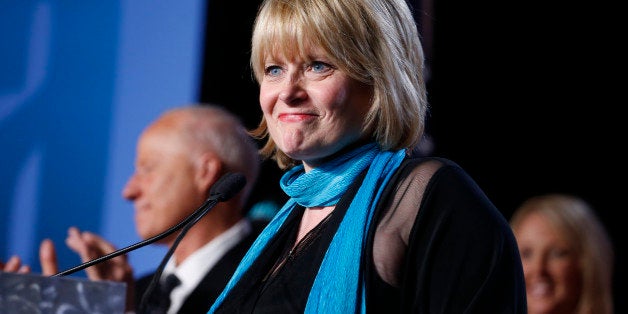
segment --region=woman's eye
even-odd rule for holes
[[[550,251],[550,256],[552,256],[554,258],[564,258],[570,256],[571,254],[570,250],[566,249],[559,248],[555,248]]]
[[[330,68],[331,67],[327,64],[323,62],[318,61],[314,61],[311,65],[311,69],[315,72],[324,72]]]
[[[282,72],[281,68],[279,66],[273,65],[274,66],[269,66],[265,68],[265,71],[266,75],[273,76],[277,76],[281,74]]]

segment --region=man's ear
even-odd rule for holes
[[[204,191],[208,195],[210,188],[215,182],[219,180],[222,173],[222,169],[223,165],[219,157],[215,153],[207,152],[202,154],[199,158],[199,170],[196,176],[196,181],[197,185],[201,191]]]

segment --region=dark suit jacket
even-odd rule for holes
[[[197,313],[202,314],[206,314],[215,300],[222,291],[238,265],[240,261],[256,238],[266,225],[268,221],[255,220],[250,223],[252,223],[252,232],[239,243],[226,253],[205,275],[198,285],[186,299],[178,312],[181,314],[192,314]],[[151,273],[136,280],[136,287],[135,294],[136,308],[138,308],[142,299],[144,293],[147,289],[155,273]]]

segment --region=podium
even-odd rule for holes
[[[0,314],[55,314],[59,313],[70,314],[123,314],[125,309],[126,287],[125,283],[106,281],[91,281],[87,279],[64,277],[50,277],[33,274],[20,274],[0,271]]]

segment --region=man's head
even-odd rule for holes
[[[200,206],[206,199],[212,185],[227,172],[240,172],[246,177],[247,183],[241,192],[228,201],[235,208],[225,211],[225,220],[233,220],[242,216],[241,210],[259,174],[260,162],[257,152],[257,147],[238,118],[220,107],[203,104],[187,106],[168,110],[142,132],[137,144],[135,171],[123,190],[123,196],[127,199],[133,201],[135,206],[135,221],[138,234],[145,239],[156,235],[184,219]]]

